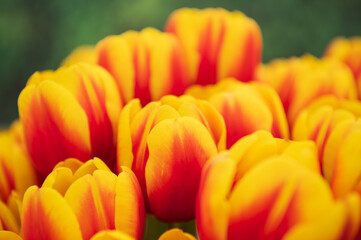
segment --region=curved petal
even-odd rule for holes
[[[140,186],[136,177],[132,171],[126,167],[122,167],[117,179],[116,187],[115,210],[115,228],[129,235],[135,239],[142,239],[144,230],[145,218],[145,210],[143,197],[142,192]]]
[[[102,230],[115,229],[114,219],[115,213],[115,200],[116,194],[115,190],[116,184],[116,175],[109,171],[101,170],[95,170],[92,176],[88,174],[78,179],[70,186],[65,194],[64,198],[75,214],[78,220],[82,234],[84,239],[89,239],[96,233]]]
[[[57,163],[69,157],[75,157],[83,161],[90,159],[90,138],[87,118],[84,111],[74,97],[63,87],[58,84],[51,81],[46,80],[36,85],[29,85],[20,94],[18,101],[20,119],[24,128],[25,140],[28,150],[35,167],[44,175],[48,174]],[[45,142],[47,147],[44,147]]]
[[[229,153],[225,152],[213,158],[204,166],[198,192],[196,210],[196,221],[197,229],[200,239],[211,240],[227,240],[227,235],[228,220],[230,209],[228,198],[231,191],[236,171],[236,162],[231,157]]]
[[[285,156],[270,159],[259,164],[245,175],[235,186],[230,198],[230,205],[232,210],[230,214],[228,233],[228,239],[237,239],[241,236],[247,239],[280,239],[291,229],[296,226],[307,222],[317,224],[322,220],[324,215],[329,213],[333,209],[334,205],[332,194],[327,185],[319,175],[290,160]],[[333,221],[335,229],[341,229],[340,224],[342,225],[344,221]]]
[[[217,154],[217,148],[208,130],[198,120],[188,117],[183,117],[176,119],[166,119],[157,124],[152,130],[148,136],[147,141],[149,152],[149,157],[145,169],[145,175],[147,192],[152,212],[159,219],[165,221],[185,221],[193,219],[195,214],[195,203],[202,167],[207,160]]]
[[[79,225],[75,215],[67,203],[58,192],[50,188],[38,188],[35,186],[31,186],[26,192],[23,199],[22,222],[22,231],[24,240],[44,240],[42,239],[55,240],[68,239],[81,240],[82,238]]]

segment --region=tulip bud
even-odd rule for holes
[[[36,73],[30,78],[27,85],[20,95],[18,101],[20,119],[24,129],[25,140],[28,151],[35,168],[44,175],[48,174],[57,163],[71,157],[77,158],[83,162],[93,157],[101,157],[109,166],[113,166],[115,158],[115,145],[118,117],[121,107],[120,97],[113,79],[106,71],[98,66],[82,63],[68,67],[64,67],[54,72]]]
[[[98,64],[103,67],[111,73],[115,79],[123,99],[126,103],[135,98],[139,98],[143,106],[153,100],[159,100],[162,96],[170,94],[177,95],[182,95],[189,82],[188,71],[185,60],[184,54],[178,39],[172,35],[150,28],[146,28],[140,32],[128,31],[118,36],[109,36],[101,41],[97,44],[98,60]]]
[[[352,191],[358,191],[361,195],[361,165],[358,160],[361,156],[361,149],[359,146],[359,140],[361,136],[361,103],[357,101],[343,100],[338,100],[332,97],[322,98],[312,104],[299,115],[295,124],[293,131],[293,138],[296,140],[302,140],[307,139],[315,141],[317,145],[319,154],[320,165],[324,176],[329,183],[336,197],[343,197]]]
[[[339,37],[334,39],[328,46],[325,51],[324,56],[327,57],[337,59],[341,61],[347,65],[351,70],[353,74],[356,83],[358,94],[359,99],[361,99],[361,37],[353,37],[348,39]]]
[[[204,101],[195,99],[189,96],[185,96],[178,98],[174,96],[165,96],[158,102],[152,102],[142,108],[138,100],[133,100],[125,106],[121,113],[119,123],[118,148],[118,168],[123,165],[133,169],[138,178],[146,200],[147,210],[163,221],[173,222],[190,220],[194,218],[195,201],[201,170],[205,162],[211,157],[217,154],[217,145],[219,149],[225,149],[225,126],[222,118],[212,106]]]
[[[270,84],[278,93],[283,104],[290,126],[292,127],[297,116],[306,106],[319,97],[327,95],[332,95],[340,99],[356,99],[357,96],[356,89],[351,71],[345,65],[338,61],[329,59],[325,59],[319,60],[309,55],[306,55],[301,58],[281,59],[275,60],[268,64],[260,66],[257,71],[257,80],[264,83]]]
[[[216,85],[212,85],[204,87],[199,85],[193,86],[188,89],[186,93],[195,97],[207,100],[213,105],[224,118],[227,131],[227,148],[229,148],[239,139],[258,130],[265,130],[270,132],[276,137],[285,138],[289,138],[289,132],[287,120],[283,108],[282,104],[276,92],[270,86],[257,83],[242,83],[230,78],[223,80]]]
[[[130,169],[122,167],[118,176],[108,170],[100,169],[96,169],[90,174],[86,174],[73,181],[67,189],[63,197],[57,190],[47,187],[43,187],[39,188],[35,186],[30,187],[25,194],[23,202],[22,219],[23,232],[24,240],[31,239],[89,239],[99,232],[106,230],[116,230],[124,233],[135,239],[142,239],[144,228],[144,217],[145,213],[143,199],[138,181]],[[90,169],[89,165],[96,165],[95,160],[83,168],[82,166],[75,171],[74,177],[85,169]],[[64,164],[74,166],[67,160]]]
[[[215,9],[210,8],[202,10],[196,9],[183,8],[172,13],[167,21],[165,28],[166,32],[172,33],[178,37],[185,49],[188,63],[190,70],[192,82],[201,85],[214,84],[220,80],[228,77],[232,77],[244,82],[247,82],[253,79],[255,69],[261,60],[262,44],[262,38],[260,29],[256,22],[239,11],[228,12],[227,10],[219,8]]]

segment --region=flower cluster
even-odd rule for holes
[[[34,72],[18,97],[19,118],[11,127],[0,132],[0,239],[44,239],[141,240],[148,229],[145,219],[151,216],[172,226],[180,222],[195,220],[197,232],[190,234],[178,228],[171,228],[159,236],[160,240],[180,239],[195,240],[194,233],[200,240],[255,239],[361,239],[361,38],[338,38],[331,42],[320,59],[307,54],[301,57],[274,60],[266,64],[261,64],[262,40],[260,28],[254,20],[237,11],[229,12],[223,9],[179,9],[171,14],[163,31],[150,28],[105,37],[94,46],[82,46],[69,55],[57,70]]]

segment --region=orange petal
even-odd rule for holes
[[[186,221],[194,218],[195,210],[195,201],[202,167],[206,161],[217,153],[217,149],[213,140],[210,134],[204,126],[198,121],[189,117],[183,117],[176,119],[171,119],[163,120],[154,127],[148,136],[147,141],[149,152],[149,157],[146,165],[145,172],[146,186],[152,212],[159,219],[165,221]]]
[[[236,173],[236,163],[231,157],[229,153],[221,153],[206,164],[203,169],[197,198],[196,217],[197,231],[201,239],[212,240],[210,239],[219,240],[223,240],[227,239],[228,218],[230,209],[228,198],[230,192],[234,181],[234,177]]]
[[[18,101],[20,119],[24,128],[25,139],[28,150],[35,167],[43,174],[48,174],[57,163],[69,157],[75,157],[84,161],[90,158],[90,140],[87,117],[84,111],[74,97],[63,87],[56,83],[46,80],[36,85],[29,85],[20,94]],[[46,142],[47,148],[43,147]]]
[[[84,239],[89,239],[96,233],[102,230],[115,229],[114,219],[115,211],[115,197],[116,175],[109,171],[101,170],[95,170],[93,176],[89,175],[85,175],[77,180],[70,186],[65,195],[64,198],[67,202],[75,214],[78,220],[82,234]]]
[[[115,228],[127,234],[135,239],[142,239],[144,230],[145,218],[145,210],[143,197],[140,186],[136,177],[132,171],[126,167],[122,167],[117,179],[116,188],[115,211]]]
[[[231,207],[228,232],[228,239],[238,239],[242,236],[246,239],[280,239],[291,229],[295,226],[307,222],[319,224],[324,215],[329,213],[334,207],[331,191],[321,177],[298,164],[289,160],[286,156],[282,156],[262,162],[246,174],[235,186],[229,200]],[[332,223],[336,229],[340,229],[343,221],[338,221],[334,218]]]
[[[32,186],[25,193],[23,202],[22,221],[23,240],[28,240],[57,239],[55,240],[64,239],[82,239],[79,225],[76,217],[67,203],[58,192],[50,188],[42,188],[38,189],[36,186]]]
[[[360,190],[356,188],[360,181],[361,171],[361,165],[359,160],[361,155],[361,147],[358,140],[361,138],[361,119],[356,120],[346,120],[337,125],[336,127],[330,135],[328,140],[325,146],[323,162],[324,176],[330,184],[333,191],[336,197],[340,197],[344,196],[349,192],[353,190]]]

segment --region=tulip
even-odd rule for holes
[[[225,239],[317,239],[354,239],[360,224],[360,209],[361,203],[358,195],[352,195],[342,202],[335,201],[328,186],[317,172],[311,170],[306,162],[301,163],[289,155],[284,154],[267,158],[255,165],[240,178],[238,178],[240,166],[245,166],[244,161],[239,162],[228,152],[224,152],[207,162],[203,170],[197,200],[196,221],[198,234],[201,240],[214,239],[220,240]]]
[[[338,100],[331,97],[320,99],[312,104],[299,115],[292,133],[294,140],[302,140],[307,139],[315,141],[317,145],[319,154],[320,165],[323,175],[330,185],[334,195],[338,198],[344,197],[349,193],[353,191],[361,193],[361,165],[359,159],[361,156],[361,149],[359,145],[359,140],[361,136],[361,103],[357,101]]]
[[[227,148],[229,148],[239,139],[258,130],[265,130],[270,132],[276,137],[285,138],[289,138],[289,131],[287,121],[283,107],[278,95],[271,87],[264,84],[254,83],[243,83],[231,78],[222,81],[217,84],[204,87],[199,85],[193,86],[188,89],[186,93],[195,97],[207,100],[213,105],[224,118],[227,131]]]
[[[181,95],[189,83],[189,77],[183,50],[178,39],[172,35],[151,28],[147,28],[139,32],[129,31],[117,36],[108,36],[97,44],[98,64],[103,67],[111,73],[115,79],[124,102],[128,102],[134,98],[139,98],[143,106],[153,100],[158,100],[163,96],[168,94]]]
[[[97,55],[96,50],[94,46],[82,46],[78,47],[71,52],[69,56],[68,56],[62,61],[61,66],[70,66],[81,62],[85,62],[91,64],[96,64],[97,62]]]
[[[24,240],[31,239],[90,239],[99,232],[106,230],[115,230],[120,231],[135,239],[142,239],[144,228],[144,215],[145,213],[143,199],[138,181],[130,169],[122,167],[118,176],[109,171],[101,168],[90,170],[98,165],[104,165],[104,163],[99,164],[100,159],[96,159],[89,164],[86,163],[74,172],[74,176],[79,175],[85,172],[92,172],[81,176],[72,182],[63,195],[54,188],[44,186],[40,188],[33,186],[28,189],[24,195],[22,215],[22,228]],[[69,166],[69,171],[73,172],[74,160],[67,160],[62,166],[58,166],[57,169],[61,169]],[[117,235],[103,232],[102,235]]]
[[[225,126],[222,117],[209,103],[186,96],[178,98],[174,96],[166,96],[157,102],[151,102],[142,109],[139,100],[133,100],[125,106],[120,115],[117,156],[118,166],[126,166],[133,169],[141,185],[145,199],[147,210],[160,220],[170,222],[187,221],[194,218],[195,200],[202,167],[209,158],[217,154],[218,149],[223,150],[225,146]]]
[[[338,61],[329,59],[325,59],[319,60],[309,55],[306,55],[300,58],[282,59],[277,59],[266,65],[260,66],[257,71],[257,80],[264,83],[270,84],[278,93],[283,104],[290,126],[292,127],[297,116],[306,106],[319,97],[327,95],[332,95],[340,99],[356,99],[357,95],[352,73],[345,65]]]
[[[202,10],[196,9],[183,8],[172,13],[166,23],[165,31],[176,35],[180,40],[185,49],[191,77],[193,83],[202,85],[213,84],[227,77],[232,77],[244,82],[247,82],[253,79],[255,69],[261,60],[262,44],[262,38],[260,29],[258,25],[253,19],[249,18],[242,13],[238,11],[229,12],[224,9],[218,8],[214,9],[210,8]]]
[[[120,98],[113,78],[103,69],[95,65],[81,63],[70,67],[64,67],[54,72],[49,71],[34,73],[21,93],[18,102],[20,119],[24,129],[25,141],[31,159],[36,169],[45,176],[50,172],[57,163],[71,157],[77,158],[83,162],[93,157],[100,157],[111,167],[115,162],[115,144],[118,118],[121,107]]]
[[[31,163],[27,153],[23,145],[21,131],[21,124],[17,121],[12,124],[10,129],[0,131],[0,200],[6,202],[13,191],[17,192],[21,197],[28,187],[35,184],[38,182],[36,173],[34,168]]]
[[[70,186],[70,185],[78,179],[88,174],[92,175],[95,170],[101,170],[110,171],[107,165],[100,159],[95,157],[95,158],[89,160],[84,163],[74,158],[69,158],[64,161],[60,162],[56,165],[51,173],[47,176],[43,182],[42,187],[48,187],[57,190],[63,197]]]
[[[344,63],[350,68],[352,72],[357,86],[358,94],[359,99],[361,99],[361,37],[353,37],[348,39],[341,37],[333,39],[328,46],[325,51],[324,56],[340,60]]]
[[[196,240],[196,238],[190,234],[186,233],[185,233],[180,229],[179,229],[174,228],[167,231],[160,236],[158,240]]]

